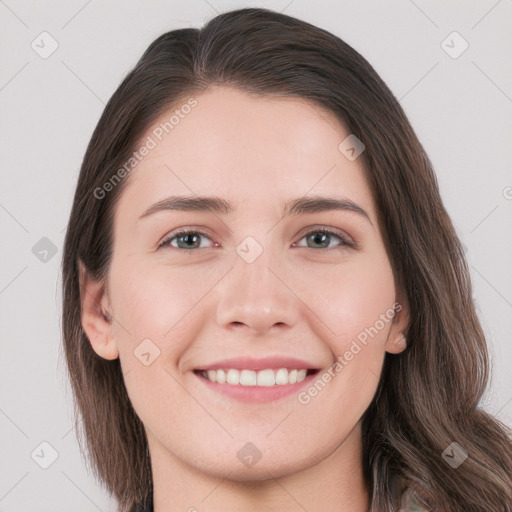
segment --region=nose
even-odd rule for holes
[[[284,272],[285,265],[281,264],[282,259],[277,255],[271,255],[270,249],[265,249],[259,257],[251,263],[246,262],[243,258],[236,255],[233,267],[219,284],[218,288],[220,298],[217,309],[217,319],[219,326],[229,329],[238,328],[245,328],[253,334],[264,334],[276,330],[286,330],[292,327],[297,323],[300,311],[300,301],[293,291],[293,284],[289,279],[290,272]]]

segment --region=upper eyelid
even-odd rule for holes
[[[301,238],[312,232],[319,231],[328,231],[337,236],[343,238],[347,238],[353,241],[353,237],[352,237],[342,229],[329,226],[321,225],[314,225],[306,228],[300,231]]]

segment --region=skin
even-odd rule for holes
[[[95,351],[104,359],[120,358],[128,394],[147,431],[153,473],[155,511],[268,511],[339,510],[339,503],[352,512],[365,511],[370,503],[362,472],[360,419],[374,396],[386,352],[396,354],[406,348],[402,335],[408,323],[408,310],[396,288],[393,271],[385,249],[373,198],[363,173],[363,158],[350,161],[337,147],[350,134],[333,115],[304,100],[253,96],[229,86],[214,86],[195,96],[198,103],[131,173],[115,213],[113,254],[107,283],[93,281],[82,268],[83,309],[82,325]],[[326,371],[363,331],[371,326],[398,301],[403,307],[308,404],[300,404],[295,395],[263,404],[246,404],[209,390],[191,370],[227,357],[286,355],[303,358]],[[226,215],[207,212],[162,211],[139,220],[147,208],[169,195],[216,195],[237,204],[237,212]],[[370,221],[352,211],[328,211],[281,218],[283,202],[305,195],[331,195],[336,194],[357,203],[368,213]],[[167,234],[184,227],[206,229],[208,237],[200,238],[193,252],[178,248],[187,244],[174,238],[174,246],[156,248]],[[335,235],[323,245],[306,234],[318,226],[341,231],[359,244],[358,250],[344,245]],[[250,265],[235,250],[248,235],[252,236],[264,250]],[[146,367],[132,353],[145,338],[159,348],[160,356]],[[249,441],[261,452],[261,459],[250,468],[241,463],[236,453]],[[109,323],[102,314],[102,309],[114,317]]]

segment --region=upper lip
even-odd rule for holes
[[[236,369],[247,369],[252,370],[277,369],[281,368],[296,369],[308,369],[315,370],[320,368],[306,361],[292,357],[282,356],[274,356],[256,359],[249,357],[241,357],[225,359],[209,364],[194,368],[197,370],[201,370]]]

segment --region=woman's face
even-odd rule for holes
[[[385,352],[400,352],[405,346],[397,342],[407,323],[405,304],[393,320],[393,307],[400,301],[378,223],[374,201],[364,177],[360,149],[333,115],[308,102],[288,98],[254,97],[231,87],[217,86],[195,96],[191,108],[176,106],[150,128],[143,140],[149,151],[131,172],[115,213],[113,253],[108,280],[108,295],[100,283],[89,283],[89,297],[97,297],[115,320],[110,324],[84,310],[83,325],[96,352],[107,359],[120,358],[128,394],[146,429],[152,458],[172,460],[213,475],[249,480],[289,474],[318,464],[342,446],[359,445],[359,423],[376,390]],[[356,204],[354,208],[326,208],[309,200],[323,197]],[[200,370],[223,369],[230,383],[209,382]],[[172,196],[193,198],[193,202],[171,203],[144,215],[152,206]],[[205,207],[230,203],[230,211]],[[209,371],[211,377],[222,381],[222,372]],[[165,129],[161,123],[168,122],[175,109],[179,111]],[[305,371],[318,370],[298,383]]]

